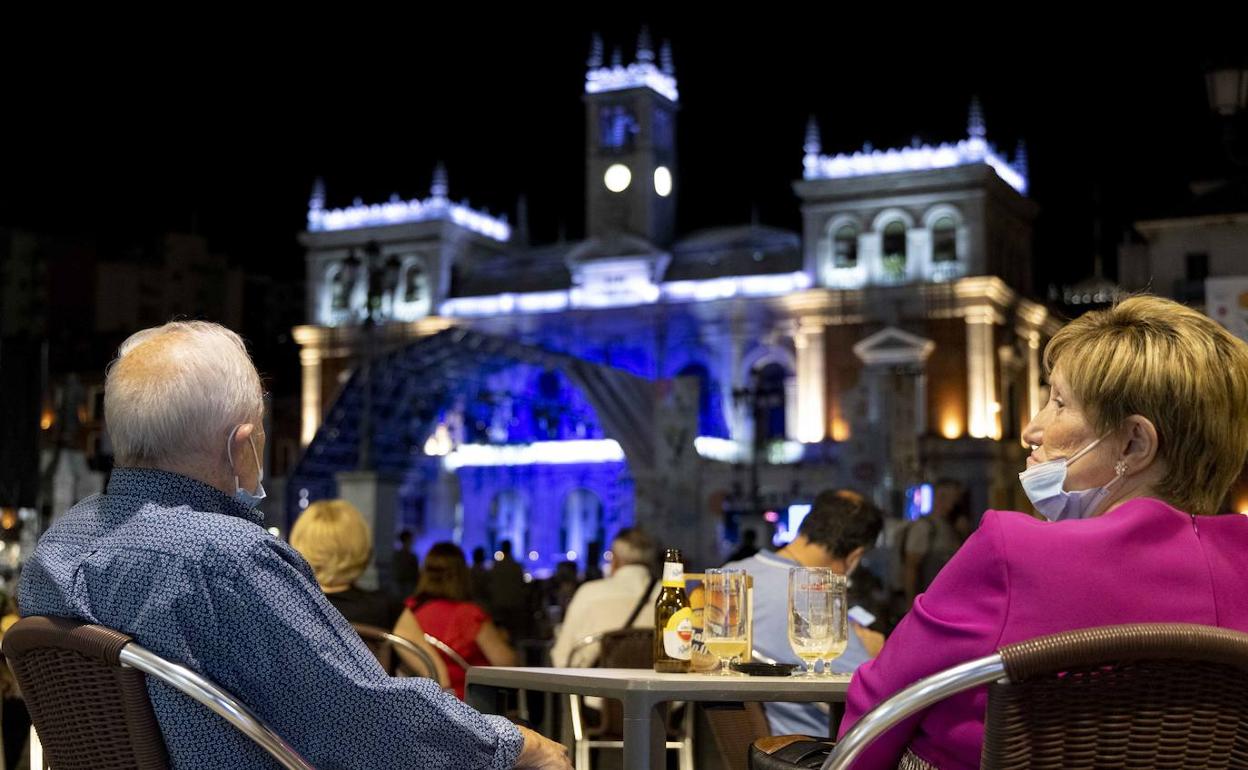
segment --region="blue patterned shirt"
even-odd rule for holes
[[[214,488],[181,475],[157,470],[121,468],[114,471],[105,493],[82,500],[44,534],[20,578],[19,599],[22,614],[74,617],[120,630],[159,655],[190,667],[234,694],[317,768],[512,768],[524,742],[517,728],[501,717],[481,715],[427,679],[389,677],[341,614],[325,599],[303,557],[260,526],[260,514]],[[210,710],[150,676],[147,686],[175,768],[243,768],[278,767],[270,757]]]

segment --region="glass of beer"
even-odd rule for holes
[[[847,584],[844,578],[825,568],[794,567],[789,570],[788,623],[788,635],[791,647],[797,656],[805,665],[805,671],[793,674],[805,678],[815,678],[814,668],[817,660],[834,658],[843,652],[847,643],[847,625],[845,601]]]
[[[747,622],[749,618],[746,571],[738,569],[708,569],[705,574],[704,580],[703,641],[708,652],[718,657],[720,664],[719,674],[726,676],[738,675],[729,668],[732,660],[749,659]]]
[[[848,581],[842,576],[834,574],[829,590],[832,595],[831,602],[832,632],[828,637],[819,659],[822,664],[822,674],[829,678],[843,675],[834,674],[832,670],[832,662],[847,650],[849,629],[847,609],[848,601],[847,589]]]

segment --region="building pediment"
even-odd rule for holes
[[[933,341],[895,327],[888,327],[865,338],[856,343],[853,348],[855,355],[867,365],[923,364],[935,348]]]

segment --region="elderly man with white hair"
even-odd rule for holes
[[[125,632],[156,653],[195,669],[233,692],[316,766],[344,768],[404,767],[571,768],[563,747],[498,717],[481,715],[424,678],[389,678],[349,624],[324,597],[308,564],[296,551],[264,530],[256,505],[263,496],[263,396],[260,379],[238,335],[212,322],[176,322],[138,332],[123,343],[107,374],[104,411],[117,462],[105,493],[82,500],[46,532],[22,574],[18,598],[24,614],[80,618]],[[174,767],[249,768],[277,766],[265,753],[215,715],[158,681],[149,680],[149,692]]]
[[[552,662],[557,666],[589,666],[599,653],[598,643],[588,644],[573,653],[579,643],[588,637],[602,632],[616,630],[628,625],[653,627],[654,619],[650,601],[655,582],[650,569],[656,552],[653,540],[639,528],[625,528],[618,533],[611,543],[610,575],[605,578],[586,582],[578,589],[571,600],[551,651]]]

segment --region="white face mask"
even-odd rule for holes
[[[1069,491],[1064,489],[1069,465],[1097,446],[1106,436],[1102,436],[1068,458],[1060,458],[1035,465],[1019,474],[1020,481],[1027,496],[1039,513],[1050,521],[1087,518],[1094,515],[1112,487],[1122,479],[1126,472],[1126,462],[1120,461],[1115,465],[1116,477],[1106,485],[1085,490]]]
[[[256,462],[258,474],[256,492],[251,492],[242,488],[238,475],[234,476],[236,485],[235,498],[249,508],[255,508],[267,495],[262,485],[263,475],[263,469],[254,443],[254,439],[250,434],[248,438]],[[232,445],[233,439],[237,432],[242,426],[240,425],[233,429],[227,441],[227,457],[232,471],[234,468],[232,454]]]

